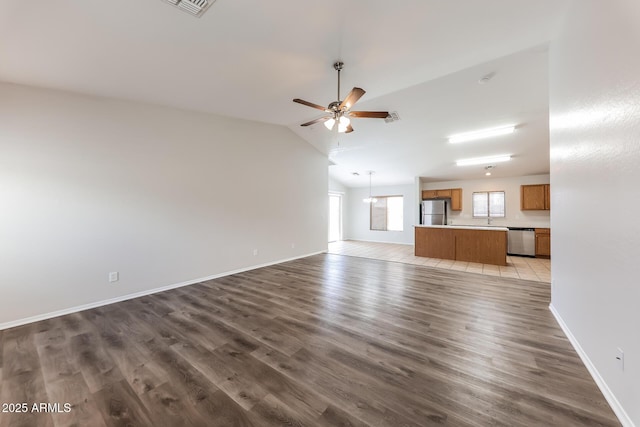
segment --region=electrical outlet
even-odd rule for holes
[[[253,255],[256,256],[258,255],[258,249],[253,249]]]
[[[119,280],[119,273],[117,272],[110,272],[108,276],[109,283],[110,282],[115,282]]]
[[[295,249],[295,243],[291,243],[291,248],[294,249]]]
[[[616,361],[620,370],[623,371],[624,371],[624,353],[622,349],[621,348],[617,348],[616,357]]]

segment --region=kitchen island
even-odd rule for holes
[[[437,258],[506,266],[507,246],[507,234],[508,228],[502,227],[427,225],[415,225],[415,256]]]

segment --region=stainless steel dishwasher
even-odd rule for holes
[[[535,228],[530,228],[508,227],[508,249],[507,251],[508,255],[528,256],[535,257]]]

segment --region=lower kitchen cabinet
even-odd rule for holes
[[[454,230],[441,228],[430,228],[428,229],[416,227],[415,232],[415,255],[424,257],[446,259],[455,260],[456,251],[455,244]]]
[[[551,245],[550,236],[550,229],[546,228],[535,228],[535,237],[536,257],[546,258],[550,258]]]
[[[415,226],[415,255],[424,257],[445,259],[478,263],[499,265],[506,266],[507,240],[507,232],[500,230],[487,230],[464,228],[457,228],[453,226],[443,227]]]

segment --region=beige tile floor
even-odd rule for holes
[[[549,259],[534,258],[511,256],[507,257],[507,266],[502,266],[420,257],[415,257],[413,245],[386,243],[377,243],[348,240],[329,243],[328,248],[329,253],[399,262],[483,274],[488,275],[523,279],[549,283],[551,278],[551,264]]]

